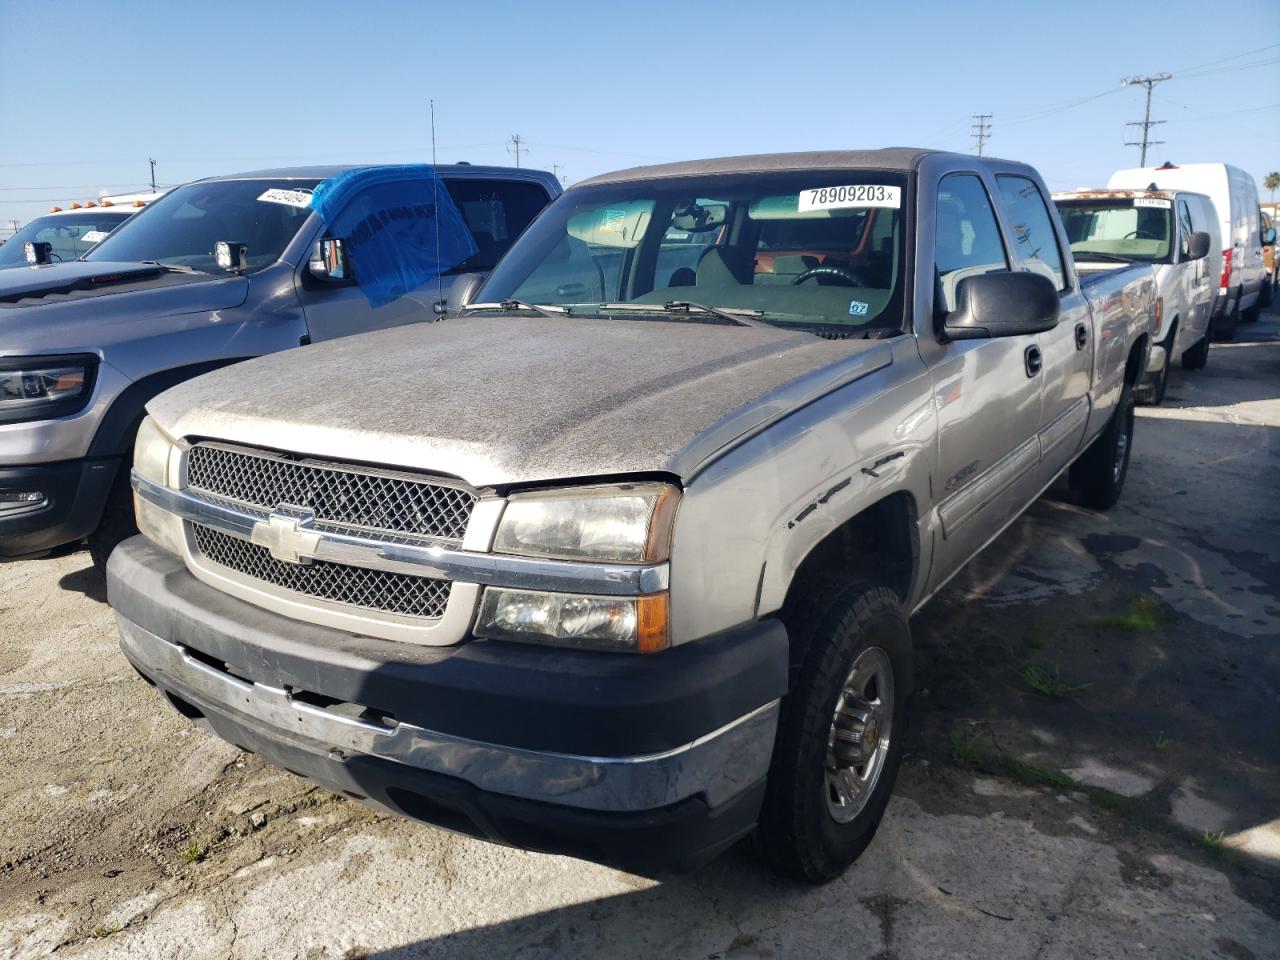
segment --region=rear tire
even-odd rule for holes
[[[1270,307],[1273,301],[1275,281],[1273,277],[1268,277],[1264,283],[1261,290],[1258,302],[1259,307],[1264,308]]]
[[[1175,325],[1171,330],[1162,346],[1165,352],[1162,368],[1154,374],[1143,373],[1134,391],[1136,402],[1145,405],[1158,405],[1162,403],[1166,393],[1171,363],[1170,358],[1174,344],[1177,330]]]
[[[1078,504],[1097,510],[1105,511],[1114,506],[1121,496],[1131,456],[1134,425],[1134,400],[1132,388],[1127,384],[1123,387],[1117,407],[1107,427],[1070,469],[1069,481],[1073,497]]]
[[[87,538],[90,555],[94,566],[104,572],[109,555],[120,542],[138,533],[133,508],[132,491],[129,479],[131,457],[126,457],[121,463],[99,525]]]
[[[909,623],[899,598],[890,589],[863,581],[831,580],[805,592],[792,619],[793,671],[789,694],[784,698],[764,802],[754,838],[757,851],[774,870],[798,880],[821,884],[837,877],[861,854],[873,837],[889,799],[902,757],[913,667]]]

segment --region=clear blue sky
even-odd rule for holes
[[[1275,0],[1244,0],[1230,5],[1230,23],[1208,2],[922,3],[644,2],[476,2],[444,3],[214,0],[203,4],[0,0],[0,227],[41,214],[52,204],[146,185],[150,156],[164,185],[225,172],[314,161],[405,162],[430,160],[428,98],[435,98],[440,162],[511,163],[505,140],[518,132],[531,147],[524,164],[550,169],[555,163],[568,181],[643,162],[771,151],[911,145],[970,150],[970,113],[994,113],[988,152],[1036,164],[1053,188],[1103,184],[1113,168],[1137,165],[1137,149],[1123,146],[1126,121],[1142,118],[1142,91],[1119,83],[1125,75],[1170,71],[1176,76],[1156,89],[1152,116],[1163,120],[1149,163],[1224,160],[1244,167],[1258,179],[1280,167],[1280,7]]]

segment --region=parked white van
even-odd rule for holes
[[[1164,397],[1171,363],[1180,361],[1186,370],[1199,370],[1207,363],[1212,318],[1222,267],[1221,241],[1215,208],[1208,196],[1173,190],[1132,190],[1111,189],[1062,192],[1053,194],[1079,274],[1085,275],[1138,263],[1152,263],[1160,297],[1160,312],[1145,375],[1134,388],[1137,401],[1159,405]]]
[[[1210,197],[1217,211],[1222,235],[1223,261],[1219,293],[1221,298],[1219,319],[1214,326],[1215,339],[1231,339],[1240,320],[1257,320],[1264,285],[1267,281],[1262,252],[1264,242],[1256,183],[1250,175],[1241,169],[1224,163],[1191,164],[1179,166],[1167,162],[1160,167],[1117,170],[1108,183],[1108,188],[1182,190],[1204,194]]]

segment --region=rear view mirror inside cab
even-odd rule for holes
[[[569,235],[588,244],[595,246],[630,248],[635,247],[647,229],[653,208],[653,200],[623,201],[582,211],[570,218],[566,227]]]
[[[704,233],[718,229],[728,221],[729,205],[722,203],[710,203],[696,200],[677,206],[672,217],[671,225],[674,229],[690,233]]]

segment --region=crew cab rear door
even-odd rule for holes
[[[1057,326],[1038,335],[1041,354],[1042,405],[1038,432],[1041,446],[1040,485],[1050,483],[1073,457],[1083,436],[1089,415],[1089,388],[1092,376],[1093,330],[1090,308],[1068,266],[1065,237],[1060,236],[1055,210],[1036,181],[1020,174],[997,173],[996,177],[1016,268],[1041,274],[1053,280],[1059,292],[1060,308]]]
[[[937,521],[930,589],[936,589],[1004,527],[1038,493],[1039,446],[1037,436],[1041,415],[1041,378],[1036,367],[1040,351],[1037,334],[950,341],[938,337],[936,324],[957,306],[958,285],[967,277],[1013,269],[993,198],[995,183],[983,170],[946,172],[931,192],[924,178],[920,192],[921,224],[933,221],[932,246],[926,246],[931,231],[922,228],[918,252],[921,283],[933,276],[933,293],[928,326],[917,326],[917,339],[932,376],[938,427],[938,467],[932,482]]]

